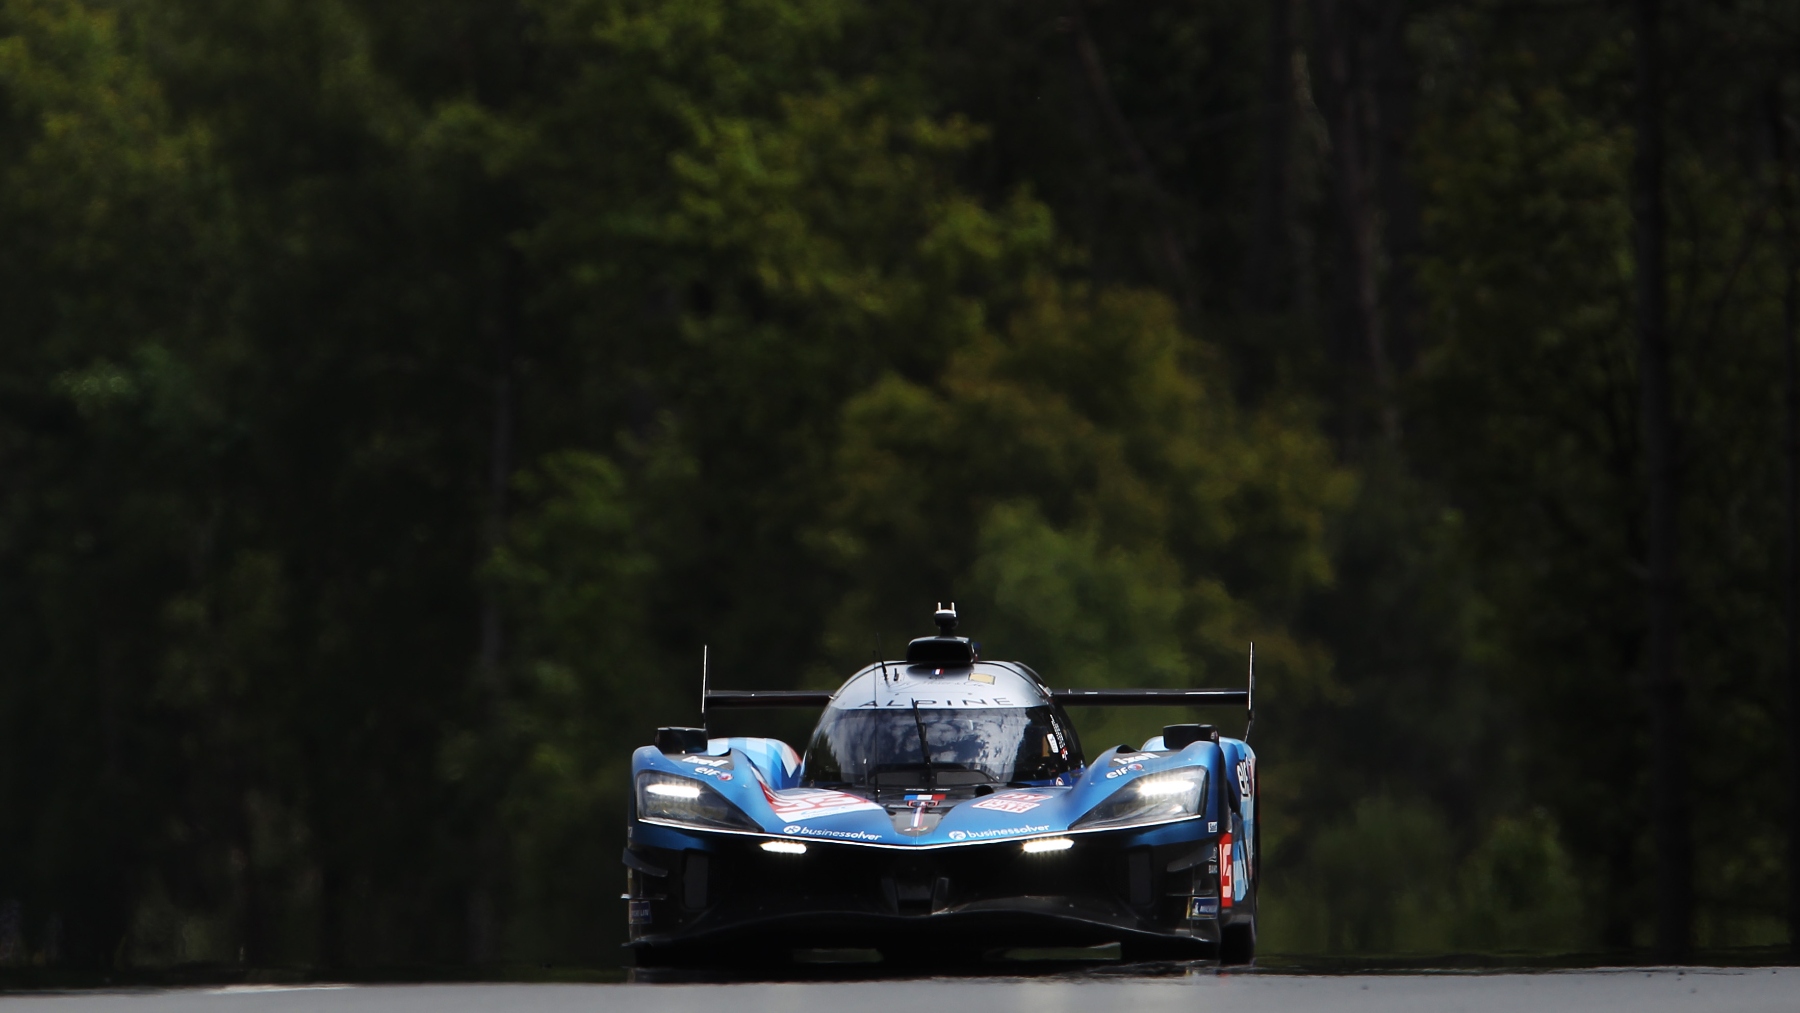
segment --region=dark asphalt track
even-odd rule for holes
[[[1568,1011],[1583,1013],[1664,1013],[1669,1010],[1714,1013],[1793,1013],[1800,1010],[1800,968],[1737,968],[1351,976],[1197,972],[1184,977],[1135,978],[1104,976],[1018,979],[946,979],[784,984],[676,985],[510,985],[234,986],[228,988],[0,995],[0,1008],[10,1013],[471,1013],[479,1010],[542,1013],[916,1013],[927,1011],[995,1013],[1206,1013],[1214,1010],[1232,1013],[1460,1013]]]

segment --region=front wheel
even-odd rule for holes
[[[1227,926],[1222,929],[1220,947],[1220,963],[1224,965],[1247,965],[1253,963],[1255,955],[1256,939],[1255,923],[1253,919],[1249,924]]]
[[[1221,965],[1248,965],[1255,961],[1257,914],[1259,908],[1260,850],[1261,835],[1260,828],[1254,839],[1249,887],[1244,898],[1249,904],[1251,915],[1248,922],[1222,926],[1219,951]]]

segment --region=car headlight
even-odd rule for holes
[[[710,787],[694,779],[647,771],[639,774],[636,785],[638,817],[642,819],[653,819],[701,828],[756,831],[760,829],[748,816]]]
[[[1176,770],[1139,777],[1096,806],[1076,821],[1070,829],[1083,829],[1172,820],[1197,815],[1205,804],[1206,770],[1198,768]]]

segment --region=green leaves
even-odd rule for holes
[[[1185,660],[1179,635],[1183,598],[1179,574],[1170,559],[1102,547],[1092,531],[1062,532],[1049,526],[1030,503],[996,504],[982,520],[970,582],[992,614],[983,624],[983,639],[995,656],[1054,659],[1057,677],[1072,686],[1138,685],[1176,686],[1189,684],[1195,674]]]
[[[511,601],[521,628],[530,637],[522,653],[579,670],[614,695],[630,695],[640,674],[632,671],[631,658],[645,649],[641,632],[645,583],[654,576],[655,563],[633,536],[644,519],[634,517],[623,474],[610,460],[590,452],[571,450],[552,453],[516,478],[514,485],[521,501],[505,538],[488,565],[488,576]]]
[[[1252,638],[1261,657],[1272,877],[1304,888],[1273,900],[1302,946],[1424,948],[1407,922],[1468,947],[1629,936],[1642,786],[1632,698],[1641,576],[1620,34],[1604,4],[1541,22],[1466,4],[1407,12],[1369,47],[1368,96],[1339,94],[1326,43],[1272,22],[1273,4],[1119,5],[1084,26],[1099,71],[1078,60],[1072,22],[1041,4],[811,0],[169,0],[157,4],[0,0],[0,661],[0,737],[32,761],[1,771],[0,865],[0,898],[67,917],[71,952],[330,964],[613,959],[593,920],[613,903],[622,764],[656,724],[693,722],[700,644],[721,686],[833,685],[879,641],[893,654],[938,600],[956,600],[988,656],[1019,657],[1063,685],[1237,685]],[[1684,98],[1671,174],[1678,401],[1685,420],[1696,734],[1711,744],[1698,770],[1731,831],[1705,845],[1719,919],[1766,917],[1776,878],[1775,757],[1780,305],[1788,265],[1776,236],[1763,77],[1735,72],[1736,48],[1689,78],[1718,84],[1738,120]],[[1363,345],[1337,333],[1350,309],[1385,327],[1404,405],[1398,445],[1371,443]],[[1375,307],[1352,307],[1338,201],[1367,198]],[[1092,745],[1142,741],[1168,714],[1081,715]],[[1332,177],[1357,139],[1371,143],[1361,197]],[[1530,868],[1587,898],[1534,905],[1521,883]],[[1364,100],[1380,131],[1347,140],[1335,101]],[[714,715],[720,732],[806,732]],[[1383,876],[1348,883],[1378,853]]]
[[[841,489],[827,539],[858,588],[832,621],[843,644],[858,644],[851,628],[890,622],[882,613],[904,615],[908,602],[955,595],[970,616],[982,616],[983,643],[993,656],[1020,657],[1072,685],[1212,685],[1239,681],[1246,642],[1260,638],[1273,656],[1296,660],[1303,652],[1282,643],[1280,616],[1330,573],[1319,541],[1326,514],[1342,503],[1349,486],[1303,421],[1271,412],[1247,419],[1209,392],[1220,383],[1211,354],[1178,330],[1167,302],[1148,293],[1067,284],[1042,271],[1026,283],[1003,332],[982,331],[951,355],[934,383],[917,384],[890,375],[847,403],[835,467]]]

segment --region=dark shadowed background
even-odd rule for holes
[[[193,965],[350,969],[616,964],[625,763],[657,724],[696,722],[702,644],[720,688],[823,687],[929,629],[930,606],[954,599],[986,655],[1028,661],[1060,686],[1238,686],[1254,639],[1262,693],[1256,730],[1269,824],[1262,950],[1286,955],[1615,952],[1625,957],[1786,943],[1793,922],[1793,342],[1800,221],[1800,4],[1448,0],[985,0],[0,0],[0,967],[140,970]],[[1170,714],[1077,713],[1089,751],[1151,735]],[[715,730],[806,736],[800,716],[715,721]]]

